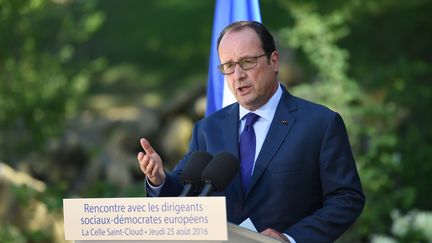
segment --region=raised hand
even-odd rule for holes
[[[141,171],[146,175],[150,183],[154,186],[160,186],[165,180],[166,176],[163,167],[162,161],[160,157],[153,148],[150,144],[145,138],[141,138],[140,143],[144,151],[145,152],[139,152],[137,156]]]

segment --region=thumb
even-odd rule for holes
[[[151,155],[151,154],[155,153],[155,151],[151,145],[150,144],[148,140],[144,138],[141,138],[140,141],[140,143],[142,147],[146,153],[147,154]]]

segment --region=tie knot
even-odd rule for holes
[[[249,113],[245,115],[246,121],[245,127],[246,126],[253,126],[253,124],[257,121],[260,116],[254,113]]]

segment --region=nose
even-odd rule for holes
[[[232,74],[235,80],[241,81],[241,80],[245,79],[246,75],[246,72],[241,68],[239,64],[236,64],[235,69],[233,74]]]

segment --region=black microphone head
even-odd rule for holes
[[[239,170],[240,164],[239,160],[232,154],[228,152],[221,152],[214,157],[209,163],[202,173],[201,179],[204,184],[209,182],[213,184],[214,189],[213,190],[217,192],[223,191],[228,185],[232,180]]]
[[[190,156],[184,168],[180,177],[181,182],[185,185],[186,184],[192,184],[194,190],[199,192],[202,188],[201,180],[201,176],[202,172],[209,162],[213,157],[210,153],[202,151],[196,151],[198,152],[193,152]]]

